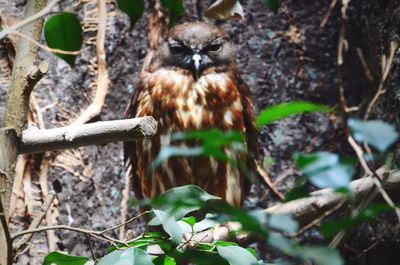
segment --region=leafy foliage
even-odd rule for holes
[[[61,253],[57,252],[51,252],[46,256],[44,260],[43,265],[83,265],[89,260],[87,257],[79,256],[74,256]]]
[[[79,51],[82,45],[83,41],[83,31],[80,23],[76,15],[68,12],[64,12],[55,15],[50,18],[46,22],[44,26],[44,33],[45,39],[47,43],[50,48],[62,50],[67,51]],[[73,66],[75,62],[76,55],[69,55],[65,54],[55,53],[55,55],[67,62],[69,65]]]
[[[271,123],[275,121],[280,120],[287,117],[298,114],[313,112],[333,112],[334,110],[328,106],[302,101],[294,101],[296,102],[283,103],[278,105],[272,106],[260,112],[261,113],[257,116],[256,123],[258,128]]]
[[[133,27],[138,20],[142,17],[145,7],[144,0],[117,0],[118,7],[129,16],[131,24],[131,28],[133,28]]]
[[[353,164],[349,161],[341,160],[337,154],[330,153],[326,152],[318,152],[320,153],[308,154],[302,154],[298,153],[294,155],[294,157],[296,164],[310,181],[311,183],[320,188],[332,188],[337,189],[345,187],[346,188],[351,180],[352,176],[354,172]]]
[[[177,133],[172,136],[172,140],[176,142],[179,141],[194,142],[199,143],[194,147],[184,147],[171,145],[162,149],[156,158],[152,163],[152,168],[153,170],[171,157],[176,157],[181,156],[185,157],[196,156],[204,156],[216,158],[216,159],[229,162],[233,164],[239,162],[230,157],[226,154],[225,149],[229,149],[241,152],[245,150],[243,135],[236,131],[229,131],[225,132],[215,129]]]
[[[399,134],[393,126],[379,120],[373,121],[364,121],[356,119],[349,119],[348,125],[352,132],[355,139],[360,142],[365,142],[372,146],[380,152],[384,152],[399,138]]]
[[[230,265],[252,265],[259,264],[257,260],[251,252],[246,249],[242,248],[238,246],[217,246],[217,250],[220,255],[226,260],[228,261]]]
[[[108,254],[101,259],[98,263],[98,265],[123,265],[127,264],[138,265],[154,265],[150,257],[147,253],[147,252],[139,248],[132,247],[134,248],[129,248],[125,250],[116,250]]]

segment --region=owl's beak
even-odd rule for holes
[[[202,58],[200,54],[196,53],[192,55],[192,61],[194,66],[195,72],[196,70],[196,75],[198,76],[200,69],[201,64],[202,62]]]

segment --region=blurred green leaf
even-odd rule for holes
[[[212,204],[207,204],[204,208],[207,212],[216,214],[212,217],[208,217],[220,223],[226,223],[232,221],[239,222],[241,225],[241,230],[254,233],[258,236],[263,237],[267,237],[268,234],[265,227],[267,214],[261,210],[259,210],[248,212],[242,209],[236,208],[231,206],[224,202],[216,202]]]
[[[165,161],[172,157],[177,157],[181,156],[182,157],[199,156],[204,154],[204,151],[202,147],[188,148],[179,147],[175,146],[170,146],[162,148],[155,160],[153,161],[151,166],[152,170],[153,170],[160,165]]]
[[[187,185],[181,187],[173,188],[164,193],[159,197],[153,200],[152,206],[153,208],[168,212],[168,214],[173,216],[176,220],[180,220],[187,214],[191,212],[196,211],[200,209],[210,200],[220,200],[220,198],[209,194],[203,190],[199,187],[194,185]]]
[[[154,210],[154,212],[156,216],[160,221],[163,228],[166,233],[171,236],[172,243],[177,246],[182,240],[183,236],[183,232],[173,216],[169,215],[167,212],[159,210]]]
[[[271,232],[267,240],[268,244],[285,254],[295,257],[299,257],[306,261],[313,261],[320,265],[342,265],[343,261],[339,254],[337,250],[321,247],[304,247],[300,245],[296,242],[288,239],[283,236],[279,233]]]
[[[168,256],[165,256],[164,261],[164,263],[162,264],[167,265],[176,265],[175,259],[172,258]]]
[[[341,161],[338,155],[332,153],[324,152],[318,152],[311,154],[305,154],[297,153],[293,156],[295,160],[297,166],[309,179],[312,184],[320,188],[331,188],[336,189],[340,188],[347,187],[351,180],[352,176],[354,173],[354,165],[346,161]]]
[[[323,247],[303,247],[299,253],[300,256],[304,259],[308,260],[312,260],[317,263],[315,264],[322,265],[343,265],[344,263],[343,259],[342,259],[337,250]]]
[[[216,224],[216,223],[213,219],[212,221],[213,215],[209,214],[206,214],[206,217],[202,220],[199,222],[195,223],[194,227],[193,228],[194,232],[198,232],[203,231],[210,228],[215,226]]]
[[[281,234],[276,232],[270,232],[267,239],[267,243],[271,246],[278,250],[287,255],[293,256],[296,255],[296,251],[297,247],[296,243],[286,238]]]
[[[237,243],[233,242],[223,241],[217,241],[213,243],[215,246],[237,246]]]
[[[58,49],[66,51],[79,51],[82,45],[83,39],[83,31],[80,23],[76,15],[71,13],[63,12],[53,16],[45,22],[44,29],[44,34],[46,42],[49,47],[54,49]],[[70,55],[55,53],[55,55],[67,62],[71,66],[73,66],[75,61],[76,55]]]
[[[393,210],[394,209],[390,206],[386,204],[384,205],[372,205],[363,210],[360,214],[354,217],[344,217],[334,220],[325,222],[321,224],[319,230],[324,236],[328,238],[336,235],[339,231],[344,230],[352,230],[358,225],[364,222],[374,220],[379,214]]]
[[[379,120],[371,121],[364,121],[356,119],[349,119],[348,124],[349,127],[352,132],[355,139],[360,142],[365,142],[372,146],[380,152],[384,152],[398,139],[399,135],[394,126],[391,125]]]
[[[51,252],[46,256],[44,260],[43,265],[83,265],[89,260],[87,257],[79,256],[74,256],[61,253],[57,252]]]
[[[267,6],[270,10],[276,14],[277,13],[279,8],[280,8],[280,5],[279,0],[261,0],[262,3]]]
[[[269,215],[268,222],[269,227],[273,229],[278,230],[282,232],[295,233],[298,229],[298,225],[297,221],[295,221],[291,215],[287,214],[281,214],[277,215],[273,214],[275,215]]]
[[[261,112],[257,117],[256,120],[257,127],[259,128],[265,125],[273,122],[293,115],[312,112],[332,112],[335,110],[328,106],[324,105],[307,102],[300,101],[285,103],[269,107]]]
[[[218,253],[226,260],[228,261],[230,265],[254,265],[258,264],[258,262],[256,258],[247,250],[241,247],[237,246],[217,246]]]
[[[151,260],[150,256],[144,250],[137,248],[129,248],[125,250],[117,250],[112,252],[101,258],[97,265],[124,265],[128,264],[135,265],[154,265],[154,264]]]
[[[171,18],[171,22],[173,23],[176,19],[178,17],[183,14],[184,9],[182,0],[161,0],[162,5],[169,11]]]
[[[194,226],[196,222],[196,218],[193,216],[189,216],[191,217],[186,217],[181,219],[181,221],[182,221],[188,224],[192,227]]]
[[[132,29],[136,22],[140,19],[143,14],[145,7],[144,0],[117,0],[118,7],[125,13],[129,16],[131,24]]]

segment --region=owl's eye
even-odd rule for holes
[[[215,52],[219,51],[222,47],[222,45],[220,44],[213,44],[211,45],[210,45],[204,48],[206,49],[203,50],[208,51]]]
[[[181,45],[176,44],[174,45],[170,45],[169,48],[172,54],[179,54],[185,52],[186,48],[185,47]]]

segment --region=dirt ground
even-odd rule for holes
[[[258,111],[275,104],[297,100],[307,100],[334,106],[338,105],[336,55],[338,35],[340,24],[340,7],[336,6],[324,27],[320,26],[332,0],[310,1],[287,0],[287,9],[282,8],[275,15],[258,1],[247,1],[243,4],[246,14],[244,21],[216,22],[230,33],[238,49],[237,61],[243,78],[250,87]],[[11,222],[13,229],[20,230],[28,225],[43,199],[43,189],[40,185],[40,161],[44,159],[51,165],[47,173],[47,188],[57,192],[57,201],[51,212],[51,222],[95,229],[109,228],[121,222],[121,202],[125,185],[125,170],[123,164],[122,143],[113,143],[105,146],[91,146],[74,150],[26,157],[31,174],[25,174],[21,185],[17,207]],[[291,158],[293,152],[334,151],[348,154],[349,148],[343,143],[340,122],[323,114],[307,114],[286,119],[261,129],[259,138],[262,160],[269,164],[266,169],[279,190],[284,192],[294,185],[294,180],[298,175]],[[350,6],[347,38],[350,47],[346,57],[345,87],[349,105],[363,104],[372,91],[366,80],[363,69],[355,51],[357,47],[362,49],[372,70],[378,69],[381,53],[386,52],[390,40],[398,40],[400,25],[400,5],[394,1],[352,0]],[[102,114],[94,120],[124,119],[123,112],[136,85],[146,51],[146,13],[130,31],[128,18],[115,8],[113,1],[108,7],[110,12],[116,11],[109,19],[106,43],[107,59],[110,83]],[[66,125],[77,117],[89,104],[93,96],[91,85],[96,78],[90,70],[90,63],[94,55],[94,45],[89,45],[87,50],[77,59],[76,66],[72,68],[46,51],[40,50],[39,55],[40,60],[49,60],[51,70],[35,89],[34,94],[46,128]],[[40,264],[45,254],[52,250],[62,250],[73,254],[90,256],[87,237],[63,230],[35,235],[31,246],[18,260],[18,264]],[[378,117],[399,125],[399,63],[397,55],[387,86],[388,91],[374,113]],[[6,52],[0,48],[0,58],[3,62],[0,75],[0,125],[2,119],[10,71],[7,67]],[[181,21],[208,20],[201,15],[210,1],[185,1],[185,14]],[[0,15],[2,19],[21,16],[25,1],[0,1]],[[265,187],[257,187],[248,201],[267,208],[277,201]],[[82,21],[88,18],[81,8],[75,8],[69,3],[63,3],[59,10],[77,11]],[[104,254],[106,244],[93,242],[96,255]],[[136,223],[131,226],[133,236],[143,230],[142,224]],[[133,217],[138,211],[129,208],[128,215]],[[90,2],[83,4],[88,10],[95,7]],[[94,32],[85,32],[85,39],[94,36]],[[262,257],[268,257],[267,250],[263,249]],[[52,238],[51,247],[47,243],[47,238]],[[363,244],[358,250],[365,249]]]

